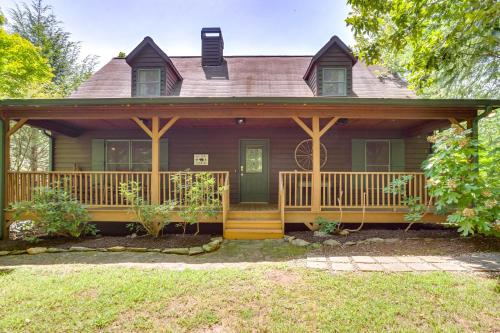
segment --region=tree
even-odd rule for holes
[[[357,43],[356,52],[369,64],[377,63],[382,64],[405,77],[417,93],[435,97],[476,98],[500,98],[500,19],[500,3],[496,0],[456,0],[452,1],[436,0],[347,0],[353,9],[346,21],[353,29]]]
[[[36,95],[40,88],[48,84],[53,76],[49,65],[40,53],[39,49],[27,40],[16,34],[10,34],[4,30],[3,25],[5,20],[0,11],[0,98],[17,98],[32,95]]]
[[[29,40],[35,45],[40,47],[42,55],[47,58],[49,63],[53,69],[54,74],[51,94],[54,95],[66,96],[73,92],[78,86],[92,74],[95,68],[97,56],[87,56],[80,60],[81,51],[80,42],[75,42],[70,40],[71,34],[63,29],[62,22],[58,20],[53,11],[52,7],[44,4],[42,0],[33,0],[30,4],[24,3],[18,5],[10,11],[12,22],[9,24],[12,31]]]
[[[11,138],[10,147],[11,145],[11,156],[10,169],[14,171],[42,171],[49,170],[50,142],[49,138],[42,129],[35,128],[25,125],[17,131]]]

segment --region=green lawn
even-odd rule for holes
[[[356,273],[337,275],[311,270],[289,268],[277,265],[240,270],[236,269],[175,271],[129,268],[91,268],[87,267],[67,268],[56,266],[52,268],[21,268],[0,271],[0,332],[64,332],[68,331],[95,332],[205,331],[226,332],[299,332],[414,331],[491,332],[499,330],[500,290],[497,280],[478,276],[441,273],[413,274]]]

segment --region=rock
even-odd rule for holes
[[[328,237],[329,235],[328,233],[321,231],[315,231],[313,235],[315,236],[313,237]]]
[[[345,229],[341,230],[340,230],[338,234],[344,236],[345,236],[349,235],[349,231]]]
[[[114,247],[109,247],[106,249],[110,252],[121,252],[125,251],[125,247],[121,246],[112,246]]]
[[[204,253],[204,251],[202,247],[190,247],[189,250],[188,254],[191,256],[191,255],[195,255],[199,254]]]
[[[216,241],[213,241],[206,244],[202,245],[203,250],[206,252],[212,252],[218,250],[220,247],[220,242]]]
[[[384,242],[387,243],[395,243],[400,241],[400,239],[396,238],[388,238],[384,239]]]
[[[185,255],[189,254],[189,249],[187,248],[169,248],[164,250],[160,252],[164,253],[169,254],[174,254]]]
[[[285,241],[290,242],[295,239],[297,238],[294,236],[285,235],[284,238]]]
[[[70,253],[71,252],[84,252],[95,251],[95,248],[91,248],[79,246],[73,246],[69,248]]]
[[[96,251],[103,252],[108,252],[108,249],[106,248],[96,248]]]
[[[9,254],[12,252],[10,251],[0,251],[0,256],[4,256]]]
[[[154,248],[152,249],[148,249],[147,252],[154,252],[158,253],[162,251],[162,250],[158,248]]]
[[[209,240],[212,241],[210,242],[217,241],[221,243],[223,242],[223,237],[221,236],[217,237],[213,237]]]
[[[127,247],[126,250],[132,252],[147,252],[147,248],[135,247]]]
[[[339,246],[343,245],[338,241],[333,239],[328,239],[323,242],[323,245],[328,246]]]
[[[14,255],[25,254],[28,252],[25,250],[14,250],[9,254]]]
[[[58,248],[51,247],[47,248],[47,253],[53,253],[68,252],[68,250],[67,249],[59,248]]]
[[[321,247],[321,243],[317,242],[313,242],[315,243],[311,243],[309,246],[309,248],[313,249],[317,249]]]
[[[363,241],[366,243],[379,243],[384,242],[384,239],[377,237],[371,237],[373,238],[368,238]]]
[[[355,245],[358,243],[351,241],[349,241],[342,244],[345,246],[350,246]]]
[[[9,238],[13,240],[25,239],[32,238],[37,238],[48,235],[42,228],[38,227],[34,221],[30,220],[22,220],[24,221],[19,221],[12,223],[9,227]]]
[[[433,240],[434,239],[430,238],[427,237],[425,238],[422,239],[426,242],[429,242]]]
[[[28,248],[26,251],[28,254],[33,255],[39,254],[47,252],[47,248],[45,247],[34,247],[32,248]]]
[[[309,245],[310,245],[310,243],[304,240],[300,239],[294,239],[290,241],[291,244],[296,246],[305,247]]]

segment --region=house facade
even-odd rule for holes
[[[200,222],[221,224],[226,238],[281,238],[287,223],[302,223],[313,229],[315,217],[322,216],[347,222],[384,223],[404,222],[404,208],[399,197],[387,194],[383,190],[392,180],[406,174],[412,175],[407,191],[429,204],[420,165],[431,149],[425,138],[433,131],[465,120],[471,127],[478,110],[499,102],[480,100],[419,100],[401,80],[379,67],[363,64],[338,37],[334,36],[313,56],[225,56],[223,35],[219,28],[204,28],[201,32],[201,56],[170,57],[148,36],[125,58],[114,58],[79,87],[70,98],[42,100],[8,100],[0,102],[4,125],[4,142],[6,161],[4,205],[29,198],[33,187],[41,185],[55,186],[64,182],[71,194],[89,207],[94,222],[129,222],[134,220],[118,190],[120,182],[135,180],[141,184],[146,201],[157,203],[173,200],[182,204],[182,194],[171,177],[179,171],[186,180],[203,171],[211,172],[225,189],[220,196],[222,210],[219,216]],[[12,172],[8,170],[8,138],[25,123],[49,130],[52,136],[52,170],[48,172]],[[427,214],[425,222],[440,223],[443,217]],[[8,127],[9,120],[19,120],[13,128]],[[10,215],[7,211],[5,227],[10,222]]]

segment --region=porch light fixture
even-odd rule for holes
[[[246,121],[246,119],[244,118],[236,118],[235,121],[237,125],[244,125]]]

